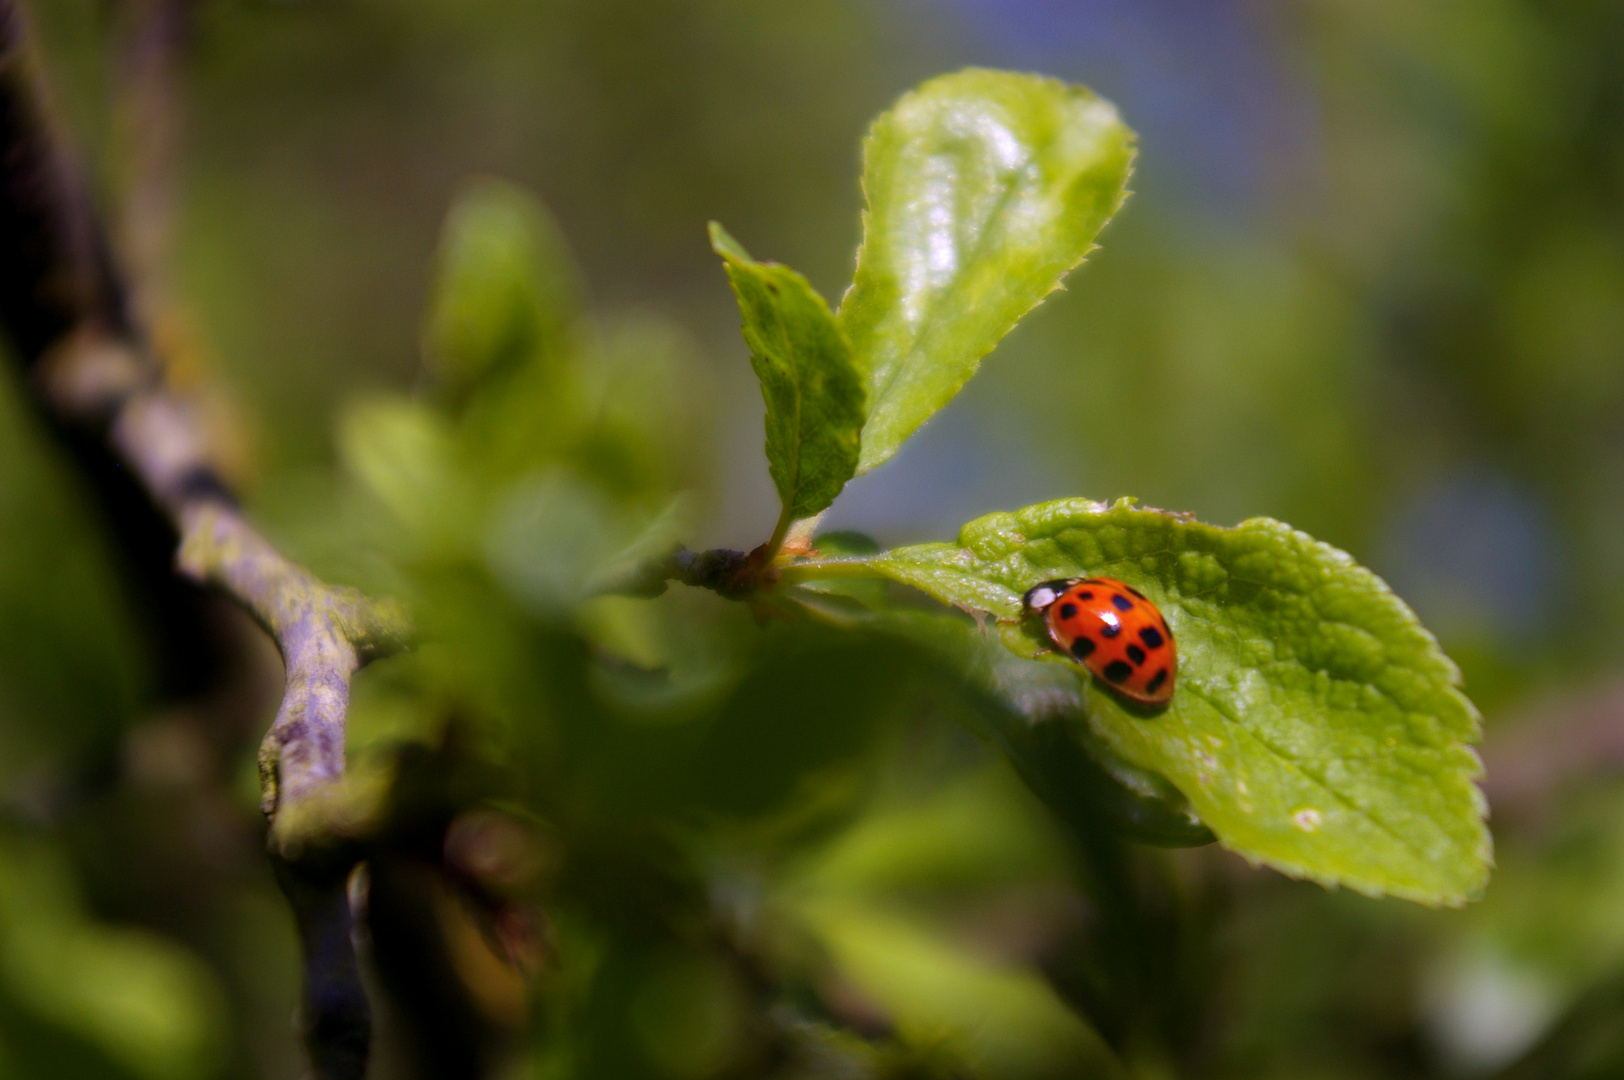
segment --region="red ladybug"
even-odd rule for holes
[[[1026,615],[1042,614],[1052,642],[1114,690],[1134,700],[1149,704],[1165,704],[1173,695],[1178,661],[1173,636],[1159,609],[1135,589],[1115,579],[1101,578],[1051,580],[1028,589],[1023,600]]]

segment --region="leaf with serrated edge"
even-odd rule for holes
[[[1128,703],[1086,676],[1090,727],[1117,755],[1172,780],[1225,847],[1294,876],[1435,905],[1458,905],[1481,894],[1493,859],[1474,745],[1480,734],[1480,716],[1459,688],[1459,672],[1407,606],[1380,579],[1345,553],[1278,522],[1258,517],[1228,529],[1120,501],[1113,506],[1082,500],[1063,500],[983,517],[964,526],[958,544],[925,544],[849,562],[853,572],[877,573],[920,589],[941,601],[998,617],[1004,643],[1020,655],[1070,664],[1052,651],[1035,619],[1020,623],[1022,593],[1040,580],[1106,574],[1135,586],[1161,608],[1180,650],[1177,690],[1165,710]]]
[[[710,223],[711,246],[722,257],[743,317],[742,333],[751,351],[751,364],[760,382],[766,407],[766,447],[770,472],[789,520],[808,518],[827,508],[853,474],[858,463],[860,435],[866,412],[866,395],[845,336],[825,302],[800,274],[780,264],[757,262],[715,222]]]
[[[885,462],[927,417],[951,400],[1001,338],[1090,252],[1095,236],[1124,200],[1134,152],[1132,133],[1119,119],[1113,106],[1082,87],[1032,75],[969,68],[924,82],[876,120],[864,141],[864,236],[854,281],[838,311],[871,394],[859,474]]]

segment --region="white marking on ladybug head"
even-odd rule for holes
[[[1038,586],[1028,591],[1025,597],[1026,607],[1030,610],[1040,610],[1053,604],[1058,597],[1058,592],[1050,586]]]

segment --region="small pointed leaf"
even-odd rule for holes
[[[1124,200],[1133,157],[1133,136],[1111,105],[1084,88],[1037,76],[970,68],[923,83],[875,121],[864,143],[864,237],[854,281],[838,312],[870,391],[870,412],[862,438],[861,474],[886,461],[921,423],[950,400],[976,371],[982,357],[1092,249],[1094,237]]]
[[[1086,682],[1084,702],[1092,732],[1122,759],[1172,780],[1224,846],[1295,876],[1433,904],[1457,905],[1480,894],[1492,859],[1474,745],[1480,734],[1479,714],[1459,689],[1459,672],[1408,608],[1377,576],[1342,552],[1275,521],[1259,518],[1226,529],[1130,504],[1064,500],[985,517],[965,525],[958,544],[926,544],[848,562],[853,572],[874,572],[919,588],[940,601],[998,617],[1004,642],[1016,655],[1069,666]],[[1040,580],[1101,574],[1119,578],[1144,592],[1166,616],[1180,650],[1177,690],[1166,709],[1148,709],[1125,702],[1052,650],[1036,620],[1020,621],[1022,592]]]
[[[750,348],[752,366],[760,381],[766,408],[766,447],[770,472],[789,520],[808,518],[827,508],[856,470],[867,399],[847,341],[824,300],[799,273],[779,264],[757,262],[715,222],[709,226],[713,248],[721,257],[741,309],[743,335]]]

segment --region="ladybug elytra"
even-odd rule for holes
[[[1172,633],[1159,609],[1134,588],[1110,577],[1052,580],[1031,587],[1022,599],[1026,615],[1042,615],[1049,636],[1058,648],[1080,663],[1112,689],[1129,698],[1148,704],[1164,704],[1172,698],[1177,669],[1177,654]]]

